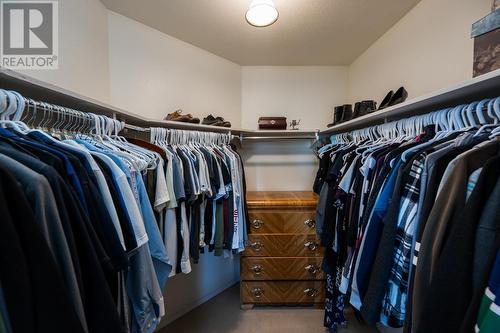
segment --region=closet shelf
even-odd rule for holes
[[[404,103],[351,120],[322,131],[313,129],[307,130],[253,130],[237,128],[228,128],[197,124],[154,120],[110,105],[34,78],[6,68],[0,67],[0,88],[14,90],[29,98],[63,106],[77,110],[110,116],[123,121],[132,128],[164,127],[174,129],[178,129],[227,133],[239,136],[244,140],[260,139],[265,140],[288,139],[314,139],[317,135],[322,136],[349,131],[355,129],[441,109],[447,107],[471,102],[478,99],[496,97],[500,95],[500,69],[450,87],[422,96],[409,100]]]
[[[82,111],[105,115],[111,117],[115,117],[129,125],[129,129],[136,128],[163,127],[175,129],[229,133],[245,138],[263,137],[270,138],[299,136],[298,137],[310,138],[314,137],[320,130],[305,130],[271,131],[247,130],[239,128],[229,128],[187,123],[151,119],[110,105],[57,86],[0,66],[0,88],[14,90],[26,97]]]
[[[400,119],[419,114],[423,114],[445,108],[462,104],[466,104],[476,100],[500,96],[500,69],[494,71],[446,88],[418,97],[412,99],[400,104],[378,111],[369,114],[331,127],[320,132],[322,136],[344,132],[386,122]]]
[[[6,68],[0,67],[0,88],[14,90],[26,97],[82,111],[105,115],[111,117],[121,120],[130,125],[147,128],[150,127],[165,127],[179,129],[220,132],[228,132],[230,129],[233,134],[238,134],[245,131],[237,128],[224,128],[206,125],[154,120],[110,105],[54,85],[34,78]]]

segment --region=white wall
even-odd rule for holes
[[[165,295],[166,315],[158,327],[163,327],[190,311],[239,281],[239,257],[224,259],[220,257],[216,257],[211,253],[200,254],[199,265],[192,264],[193,271],[186,275],[183,274],[174,276],[168,280]]]
[[[300,129],[322,129],[333,120],[333,106],[344,103],[347,99],[347,89],[348,71],[347,67],[335,66],[264,67],[258,66],[242,67],[242,128],[256,129],[259,116],[286,116],[288,120],[301,119]],[[310,191],[317,166],[317,159],[309,148],[311,140],[295,140],[291,141],[257,142],[243,141],[243,157],[245,162],[248,190],[275,190],[280,191],[299,190]]]
[[[492,0],[423,0],[378,40],[356,60],[351,64],[349,72],[349,101],[353,102],[364,99],[374,99],[379,103],[389,90],[395,90],[404,85],[409,93],[409,98],[416,97],[454,84],[472,78],[473,41],[470,37],[472,23],[489,13]]]
[[[108,54],[108,38],[107,29],[108,21],[107,17],[108,11],[99,0],[66,0],[58,2],[59,6],[59,70],[24,70],[20,72],[38,79],[104,102],[109,102],[110,83],[109,79]]]
[[[111,95],[111,104],[151,118],[160,119],[177,109],[182,109],[185,114],[190,113],[201,119],[211,113],[222,116],[233,123],[234,127],[239,127],[241,122],[240,110],[241,104],[241,75],[240,66],[229,61],[162,33],[116,13],[109,12],[109,44]]]
[[[300,128],[305,129],[325,128],[326,124],[332,121],[333,106],[344,103],[347,96],[347,85],[348,71],[347,67],[341,66],[246,66],[242,68],[242,128],[257,129],[257,121],[260,116],[285,116],[289,119],[301,119]]]

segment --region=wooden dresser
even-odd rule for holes
[[[320,241],[315,232],[315,212],[318,196],[312,192],[247,192],[247,203],[250,221],[249,238],[249,245],[243,253],[241,260],[241,298],[242,308],[247,309],[257,304],[295,304],[299,305],[312,304],[322,304],[324,300],[324,276],[321,267],[324,251],[319,245]]]

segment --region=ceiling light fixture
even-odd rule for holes
[[[253,0],[250,4],[245,16],[248,23],[253,26],[258,27],[264,27],[269,26],[276,22],[278,18],[279,14],[277,9],[276,9],[272,0]]]

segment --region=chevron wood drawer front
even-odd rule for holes
[[[243,256],[262,257],[300,257],[323,256],[324,249],[320,247],[320,239],[315,235],[291,234],[249,234],[249,245],[242,254]]]
[[[244,281],[241,285],[241,298],[243,303],[264,304],[311,304],[324,302],[325,292],[325,281]]]
[[[300,210],[283,209],[263,210],[253,209],[249,212],[250,224],[250,228],[249,232],[255,234],[280,233],[290,233],[311,234],[315,234],[315,210],[308,208],[310,209],[298,209]]]
[[[249,257],[241,258],[241,280],[313,280],[324,279],[324,274],[321,269],[322,263],[322,258],[320,257],[289,258],[271,257],[263,258]]]
[[[241,301],[243,309],[256,304],[321,304],[324,300],[324,280],[325,276],[321,269],[324,251],[320,246],[320,239],[316,236],[315,223],[315,213],[317,201],[317,196],[311,192],[247,192],[247,203],[249,215],[249,242],[241,257]]]

